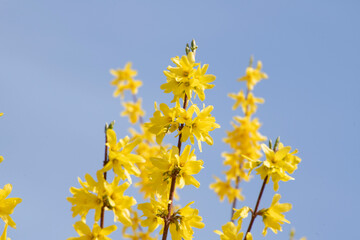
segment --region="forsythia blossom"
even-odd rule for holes
[[[154,116],[150,119],[150,123],[147,124],[149,131],[155,134],[157,138],[157,142],[160,144],[163,138],[167,132],[173,132],[178,130],[177,136],[181,135],[181,141],[184,142],[190,138],[191,143],[194,144],[194,140],[196,137],[200,151],[202,151],[201,142],[205,142],[210,145],[214,144],[213,143],[213,138],[208,134],[215,129],[221,127],[215,122],[215,118],[210,115],[211,111],[213,110],[213,106],[209,106],[200,111],[196,104],[191,105],[187,110],[183,109],[178,104],[175,108],[170,108],[165,104],[160,104],[160,110],[155,111]],[[193,117],[194,112],[197,115],[194,119]]]
[[[125,65],[124,69],[116,69],[118,70],[111,69],[110,72],[115,78],[111,83],[111,85],[113,85],[117,87],[117,88],[114,93],[115,98],[116,97],[120,94],[123,98],[124,91],[127,90],[131,90],[132,93],[135,94],[137,93],[137,89],[142,85],[141,81],[137,81],[133,78],[137,75],[137,71],[131,69],[131,65],[133,65],[129,62]]]
[[[174,174],[176,178],[177,187],[182,188],[186,185],[193,185],[198,188],[200,184],[192,175],[199,173],[202,168],[203,162],[202,160],[196,160],[196,156],[193,149],[191,152],[191,146],[187,145],[181,155],[179,155],[179,151],[177,147],[173,146],[169,151],[163,152],[162,157],[158,158],[152,158],[150,159],[155,169],[150,176],[153,180],[154,185],[158,191],[159,194],[164,195],[164,193],[167,193],[168,187],[168,182]]]
[[[180,98],[185,99],[185,95],[191,99],[193,95],[193,91],[197,95],[202,102],[205,98],[204,90],[213,88],[215,86],[211,84],[208,84],[214,81],[216,77],[210,74],[206,74],[208,67],[206,63],[202,68],[199,63],[195,63],[195,52],[188,52],[187,56],[177,57],[171,59],[176,66],[175,68],[170,66],[166,69],[169,71],[164,71],[164,73],[167,78],[167,83],[161,85],[161,90],[162,88],[166,94],[172,92],[174,96],[172,102],[179,102]],[[196,70],[195,67],[199,67]]]
[[[261,165],[260,167],[256,168],[257,174],[260,174],[261,178],[264,179],[269,175],[268,182],[271,177],[274,184],[274,190],[277,191],[279,187],[278,181],[283,181],[285,182],[289,180],[293,180],[295,178],[290,177],[287,172],[291,174],[297,169],[297,165],[301,162],[300,158],[294,155],[297,153],[297,150],[290,152],[292,148],[288,146],[286,147],[281,143],[279,143],[278,151],[274,151],[264,144],[260,145],[266,156],[266,160],[262,162],[258,160],[254,160],[247,157],[250,161],[248,165],[251,169]]]
[[[226,180],[221,180],[216,177],[216,183],[211,184],[210,187],[217,193],[221,201],[225,196],[229,198],[229,202],[233,202],[245,199],[240,194],[241,189],[239,185],[241,181],[247,181],[250,179],[249,175],[248,160],[243,156],[251,156],[252,159],[259,159],[261,156],[260,148],[260,143],[267,139],[259,133],[260,124],[258,119],[252,117],[257,109],[257,104],[265,102],[260,98],[256,98],[251,91],[253,90],[254,86],[258,81],[259,76],[266,76],[256,73],[259,71],[252,69],[251,66],[247,68],[247,76],[240,78],[248,81],[246,93],[242,90],[237,93],[230,93],[228,96],[236,101],[232,109],[236,110],[240,105],[245,117],[236,116],[231,124],[232,124],[233,130],[227,131],[227,135],[223,142],[227,143],[231,148],[233,152],[226,152],[222,154],[224,160],[223,164],[230,167],[225,173]]]
[[[127,179],[130,183],[132,182],[130,174],[132,174],[136,176],[140,176],[140,171],[135,164],[140,163],[146,161],[140,156],[130,152],[140,143],[140,139],[137,139],[131,142],[129,137],[126,137],[117,141],[117,139],[115,131],[111,129],[107,129],[107,144],[109,151],[109,160],[108,162],[101,171],[105,172],[113,169],[114,173],[120,177],[123,180]]]
[[[74,196],[66,199],[73,205],[71,209],[73,212],[73,217],[80,215],[84,220],[90,209],[95,209],[95,221],[99,221],[102,207],[106,207],[106,209],[114,211],[115,219],[126,225],[131,225],[130,216],[130,207],[136,204],[136,200],[132,197],[124,196],[124,191],[129,187],[129,183],[126,182],[119,186],[120,177],[115,177],[112,183],[108,183],[103,177],[102,173],[98,172],[97,176],[99,181],[97,182],[88,174],[85,175],[86,182],[83,182],[79,177],[79,182],[82,188],[78,189],[73,187],[69,190]]]
[[[267,79],[268,77],[265,73],[261,72],[262,65],[262,61],[258,61],[257,66],[255,69],[251,66],[249,66],[246,70],[246,75],[238,79],[238,81],[245,81],[247,82],[247,86],[250,91],[253,89],[254,85],[258,84],[256,83],[263,79]]]
[[[292,205],[288,203],[279,203],[281,196],[280,194],[275,194],[272,201],[271,205],[269,208],[260,210],[258,214],[262,216],[265,227],[263,231],[263,233],[264,237],[267,233],[267,229],[270,228],[276,234],[278,230],[282,231],[281,225],[280,224],[286,223],[290,223],[289,221],[285,219],[285,216],[281,213],[286,212],[287,212],[292,209]]]
[[[139,99],[136,103],[128,102],[124,102],[123,105],[125,109],[121,114],[121,116],[128,116],[131,123],[134,124],[138,121],[139,118],[144,116],[145,114],[141,107],[141,99]]]
[[[0,189],[0,218],[4,221],[6,225],[8,225],[13,228],[16,228],[16,224],[10,216],[13,212],[17,204],[21,203],[22,199],[20,198],[7,198],[10,193],[11,193],[12,189],[12,185],[10,184],[6,184],[3,189]]]
[[[93,227],[92,231],[84,222],[80,221],[79,221],[74,224],[74,227],[76,231],[79,235],[81,237],[71,237],[66,240],[110,240],[112,239],[106,236],[108,235],[115,231],[118,228],[114,225],[108,226],[109,227],[101,228],[96,222],[93,226]]]

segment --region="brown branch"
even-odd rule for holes
[[[143,116],[139,116],[139,121],[142,126],[144,122],[144,121],[142,117]],[[132,94],[134,104],[135,103],[137,102],[137,98],[135,94]]]
[[[106,134],[107,129],[106,127],[105,134],[105,154],[103,164],[104,167],[108,162],[108,148],[106,144],[107,144],[107,132]],[[104,228],[104,218],[105,210],[105,206],[103,205],[101,209],[100,228]],[[104,178],[106,182],[107,176],[107,172],[104,172]]]
[[[267,175],[264,180],[258,197],[254,211],[253,210],[251,220],[250,222],[246,233],[244,237],[244,240],[246,240],[246,237],[249,232],[250,232],[255,219],[258,214],[258,209],[263,192],[264,192],[265,186],[267,182],[269,175]]]
[[[170,224],[171,217],[172,213],[171,213],[173,205],[173,201],[176,184],[176,180],[178,173],[178,171],[173,171],[172,176],[171,184],[170,189],[169,199],[168,208],[168,213],[166,217],[164,219],[164,229],[163,233],[162,240],[166,240],[167,239],[168,231]],[[179,155],[181,154],[182,141],[181,143],[182,134],[180,134],[178,139],[178,143]],[[188,100],[186,93],[185,95],[183,105],[183,109],[185,109],[186,111]],[[184,127],[184,123],[179,126],[179,132]]]
[[[232,206],[230,219],[232,223],[233,222],[235,221],[232,219],[235,211],[234,210],[235,207],[236,209],[236,205],[237,199],[235,196]],[[240,179],[239,175],[238,177],[237,175],[235,188],[238,189],[239,187]]]

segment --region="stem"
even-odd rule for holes
[[[230,219],[232,223],[233,222],[234,222],[233,218],[232,220],[234,212],[234,208],[236,208],[236,205],[237,199],[235,196],[232,206]],[[236,181],[236,183],[235,188],[237,189],[239,188],[240,178],[241,177],[237,176]]]
[[[107,144],[107,134],[105,131],[105,154],[103,164],[104,167],[108,162],[108,148],[106,144]],[[105,206],[103,205],[101,209],[100,228],[104,228],[104,220]],[[104,172],[104,178],[106,182],[107,176],[107,172]]]
[[[254,212],[252,214],[251,220],[246,233],[244,237],[244,240],[246,240],[246,237],[249,232],[250,232],[255,219],[258,213],[257,211],[260,203],[261,198],[265,188],[265,186],[267,182],[269,175],[267,175],[264,180],[258,197],[255,208]]]
[[[134,104],[135,103],[137,102],[137,98],[135,94],[132,94]],[[142,126],[144,122],[142,116],[139,116],[139,121]]]
[[[167,239],[168,231],[170,225],[172,206],[173,208],[173,200],[176,184],[176,180],[178,172],[174,172],[172,175],[171,185],[170,189],[169,200],[168,209],[168,213],[166,217],[164,219],[164,229],[163,233],[162,240],[166,240]],[[178,143],[179,155],[180,157],[182,143],[181,140],[182,134],[180,134],[178,139]],[[186,93],[185,95],[183,105],[183,109],[186,109],[187,107],[188,99]],[[179,132],[184,127],[184,123],[179,126]]]

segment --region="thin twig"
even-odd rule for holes
[[[267,182],[269,175],[267,175],[264,180],[258,197],[254,211],[253,210],[251,220],[246,233],[244,237],[244,240],[246,240],[246,237],[249,232],[250,232],[255,219],[258,214],[258,209],[263,192],[264,192],[265,186]]]
[[[168,231],[170,225],[172,206],[173,208],[173,199],[175,190],[176,180],[178,172],[173,172],[172,177],[170,190],[168,208],[168,213],[166,217],[164,219],[164,228],[163,233],[162,240],[166,240],[167,239]],[[181,154],[181,148],[182,144],[181,140],[182,134],[180,134],[178,139],[178,143],[179,155]],[[183,105],[183,109],[185,109],[186,111],[188,100],[186,93],[185,95]],[[184,123],[179,126],[179,131],[184,127]]]
[[[233,201],[231,212],[231,214],[230,218],[231,222],[234,222],[233,218],[232,220],[235,210],[234,212],[234,208],[236,208],[236,206],[237,198],[235,197]],[[236,179],[235,188],[237,189],[239,188],[240,178],[238,175]]]
[[[108,162],[108,148],[106,144],[107,144],[107,134],[105,130],[105,154],[103,164],[104,167]],[[101,209],[100,228],[104,228],[104,220],[105,206],[103,205]],[[107,176],[107,172],[104,172],[104,178],[106,182]]]

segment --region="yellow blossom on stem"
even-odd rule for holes
[[[213,88],[214,85],[208,84],[216,79],[215,75],[206,74],[208,67],[206,63],[202,68],[199,63],[195,63],[195,52],[189,52],[187,56],[177,57],[171,59],[176,65],[176,67],[167,67],[168,71],[164,71],[164,73],[167,78],[167,83],[161,85],[161,90],[162,88],[166,94],[172,92],[174,96],[172,102],[179,102],[180,98],[184,99],[185,94],[191,99],[193,95],[193,91],[197,95],[202,102],[205,98],[204,90]],[[194,69],[197,65],[198,69]]]
[[[142,86],[142,81],[138,80],[133,80],[132,79],[122,82],[120,82],[117,86],[116,90],[114,92],[113,96],[116,97],[120,95],[122,99],[123,97],[124,99],[124,93],[126,90],[130,90],[132,94],[137,94],[138,92],[138,88]]]
[[[234,93],[230,93],[228,96],[236,101],[232,109],[235,110],[240,106],[242,107],[242,111],[246,114],[244,115],[250,115],[255,113],[257,109],[257,104],[260,103],[264,103],[264,99],[254,97],[253,93],[251,92],[248,93],[246,97],[245,96],[243,92],[243,90],[242,90],[236,94]]]
[[[220,128],[220,125],[215,122],[215,118],[210,115],[211,111],[213,110],[213,106],[209,106],[200,111],[196,104],[190,106],[187,110],[182,109],[180,113],[180,117],[176,121],[184,125],[178,135],[182,134],[180,141],[185,142],[189,137],[192,144],[194,144],[194,136],[197,140],[200,152],[202,151],[201,142],[205,142],[210,145],[213,145],[213,140],[209,133],[211,131],[217,128]],[[198,115],[193,119],[192,117],[194,112]]]
[[[8,225],[13,228],[16,228],[16,224],[10,216],[13,212],[17,204],[21,203],[22,199],[20,198],[7,198],[10,193],[11,193],[12,189],[12,185],[10,184],[6,184],[3,189],[0,189],[0,218],[4,221],[6,225]]]
[[[199,213],[198,209],[194,209],[189,206],[195,202],[190,202],[190,203],[185,206],[185,207],[180,209],[174,213],[173,214],[170,220],[170,225],[169,229],[172,237],[172,240],[180,240],[182,239],[187,240],[191,240],[193,237],[194,232],[192,228],[202,228],[206,225],[202,222],[202,217],[197,215]]]
[[[125,65],[124,69],[115,69],[117,70],[111,69],[110,72],[115,78],[111,83],[111,85],[118,85],[120,82],[128,80],[132,80],[137,74],[137,71],[131,69],[132,64],[133,63],[129,62]]]
[[[130,207],[136,204],[136,200],[132,197],[124,196],[124,191],[129,187],[129,183],[126,182],[119,186],[120,177],[115,177],[112,183],[108,183],[103,177],[102,171],[97,173],[98,183],[88,174],[85,175],[85,183],[79,177],[79,182],[82,188],[78,189],[74,187],[70,188],[70,192],[74,195],[66,199],[72,204],[73,217],[80,215],[84,220],[90,209],[95,209],[95,222],[100,219],[102,206],[103,207],[104,205],[106,210],[112,210],[115,215],[114,219],[119,221],[126,225],[131,225],[130,216]]]
[[[281,226],[284,222],[289,223],[291,223],[289,221],[285,219],[285,216],[281,213],[290,211],[292,207],[292,205],[288,203],[279,203],[281,196],[280,194],[275,194],[272,201],[270,208],[260,210],[258,214],[262,216],[265,227],[263,231],[263,233],[264,237],[267,233],[267,229],[269,228],[276,234],[278,230],[282,232],[282,228]]]
[[[115,131],[111,129],[107,129],[107,145],[109,149],[109,160],[108,162],[101,171],[104,172],[108,171],[113,168],[114,173],[120,177],[123,180],[127,179],[130,183],[132,182],[130,174],[137,176],[141,175],[140,174],[140,170],[136,167],[135,163],[144,162],[146,161],[140,156],[130,152],[140,143],[141,139],[136,139],[130,143],[130,138],[126,137],[117,141],[117,139]]]
[[[96,222],[93,226],[93,227],[92,231],[89,226],[85,225],[87,224],[81,221],[79,221],[74,224],[74,227],[76,231],[79,235],[79,237],[71,237],[66,240],[110,240],[112,239],[106,236],[108,235],[115,231],[118,228],[114,225],[108,226],[109,227],[101,228]]]
[[[233,220],[239,219],[238,220],[238,225],[240,225],[241,227],[242,221],[242,220],[248,217],[248,214],[251,210],[252,212],[252,209],[246,206],[240,209],[234,209],[234,213],[232,219]]]
[[[179,125],[179,124],[176,120],[179,114],[180,109],[181,109],[179,105],[173,108],[169,108],[165,103],[161,103],[159,107],[160,107],[160,110],[157,109],[157,105],[155,102],[155,107],[156,111],[154,113],[152,118],[150,118],[150,122],[144,125],[149,128],[149,132],[150,132],[156,135],[156,142],[160,145],[165,135],[169,132],[173,132],[178,129]]]
[[[274,184],[274,191],[277,191],[279,187],[278,182],[283,181],[285,182],[289,180],[293,180],[295,178],[290,177],[287,172],[291,174],[297,169],[297,165],[301,162],[300,158],[294,155],[297,153],[297,150],[290,152],[292,148],[288,146],[286,147],[281,143],[279,143],[278,151],[274,151],[264,144],[261,145],[262,148],[266,156],[266,160],[262,164],[261,166],[256,169],[257,173],[260,175],[263,180],[268,175],[270,176]],[[269,177],[268,180],[269,182]]]
[[[255,69],[251,66],[249,66],[246,70],[246,75],[238,79],[238,81],[246,81],[247,83],[247,88],[251,91],[253,88],[257,83],[258,82],[263,79],[267,79],[268,77],[266,74],[266,73],[261,72],[262,65],[262,61],[258,61],[257,66]]]
[[[145,114],[146,113],[142,110],[141,105],[142,100],[141,99],[137,99],[139,100],[135,103],[131,102],[123,102],[123,106],[125,109],[121,114],[121,116],[128,116],[131,123],[134,124],[138,121],[139,118],[144,116]]]
[[[149,232],[136,232],[132,234],[130,234],[124,233],[123,236],[124,238],[134,240],[157,240],[157,238],[153,237],[152,238]]]
[[[146,217],[146,219],[141,221],[141,226],[146,227],[148,227],[148,232],[153,232],[159,225],[163,225],[164,224],[164,220],[163,219],[167,214],[167,203],[168,205],[167,199],[163,198],[160,198],[158,202],[155,198],[153,198],[147,203],[143,203],[138,205],[138,209],[142,211],[143,213],[142,217]]]
[[[244,235],[244,233],[239,231],[241,230],[241,225],[235,226],[236,225],[232,222],[229,222],[222,226],[222,232],[218,230],[215,230],[214,232],[219,235],[221,240],[242,240]]]
[[[216,194],[220,197],[220,201],[223,201],[225,196],[226,197],[227,197],[229,201],[229,203],[233,202],[235,198],[242,201],[244,200],[244,196],[242,195],[241,194],[241,189],[239,188],[234,188],[231,184],[230,180],[224,181],[216,177],[215,176],[216,182],[211,184],[210,187],[210,188],[214,190]]]
[[[189,145],[184,148],[184,150],[179,157],[179,152],[178,148],[174,146],[168,151],[164,150],[161,157],[155,158],[150,158],[151,162],[155,168],[153,172],[150,176],[156,189],[159,194],[164,195],[168,190],[168,186],[170,179],[171,181],[172,176],[176,176],[177,187],[182,188],[186,185],[193,185],[198,188],[200,184],[192,175],[199,173],[202,168],[203,162],[202,160],[197,160],[193,149],[191,152],[191,146]]]

